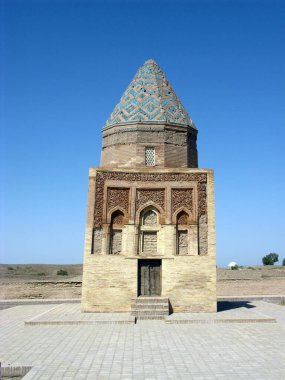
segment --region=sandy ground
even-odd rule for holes
[[[81,293],[82,265],[44,265],[37,264],[33,265],[0,265],[0,299],[31,299],[35,298],[40,299],[79,298]],[[238,270],[232,270],[219,268],[217,271],[218,285],[217,283],[218,296],[235,296],[258,295],[285,295],[285,267],[278,266],[268,267],[257,266],[242,268]],[[60,270],[66,271],[69,274],[65,275],[56,274]]]

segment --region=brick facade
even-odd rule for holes
[[[154,261],[159,265],[160,296],[168,298],[173,311],[216,312],[216,279],[214,189],[213,170],[197,169],[198,163],[196,143],[197,130],[160,69],[153,61],[148,61],[139,71],[134,80],[128,88],[103,129],[103,141],[101,159],[101,167],[90,169],[89,178],[88,203],[84,258],[82,298],[82,312],[100,312],[131,311],[131,298],[140,296],[139,282],[143,281],[139,270],[141,263]],[[149,167],[146,159],[146,151],[151,146],[154,159]],[[160,107],[154,109],[160,101]]]

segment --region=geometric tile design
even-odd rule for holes
[[[104,126],[107,127],[118,124],[126,124],[136,122],[167,122],[182,125],[196,127],[189,117],[185,109],[173,89],[162,70],[154,60],[148,60],[139,69],[134,78],[126,90]]]

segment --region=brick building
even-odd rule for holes
[[[131,311],[140,300],[146,302],[147,298],[167,300],[174,312],[216,312],[216,265],[215,242],[214,189],[213,171],[208,169],[198,169],[198,160],[196,143],[197,130],[161,69],[154,60],[149,60],[141,67],[128,87],[103,128],[103,138],[101,158],[101,167],[90,167],[89,178],[88,204],[83,273],[82,302],[82,312],[102,312]]]

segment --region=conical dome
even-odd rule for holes
[[[154,60],[148,60],[139,69],[133,80],[128,87],[103,128],[103,135],[101,161],[101,166],[124,167],[137,167],[154,166],[158,168],[167,167],[177,168],[182,167],[198,167],[197,138],[197,130],[161,69]]]
[[[110,127],[116,125],[129,124],[140,122],[149,124],[166,123],[195,127],[193,123],[162,70],[154,60],[147,60],[139,69],[134,78],[124,93],[120,101],[114,109],[110,117],[106,122],[105,127]]]

